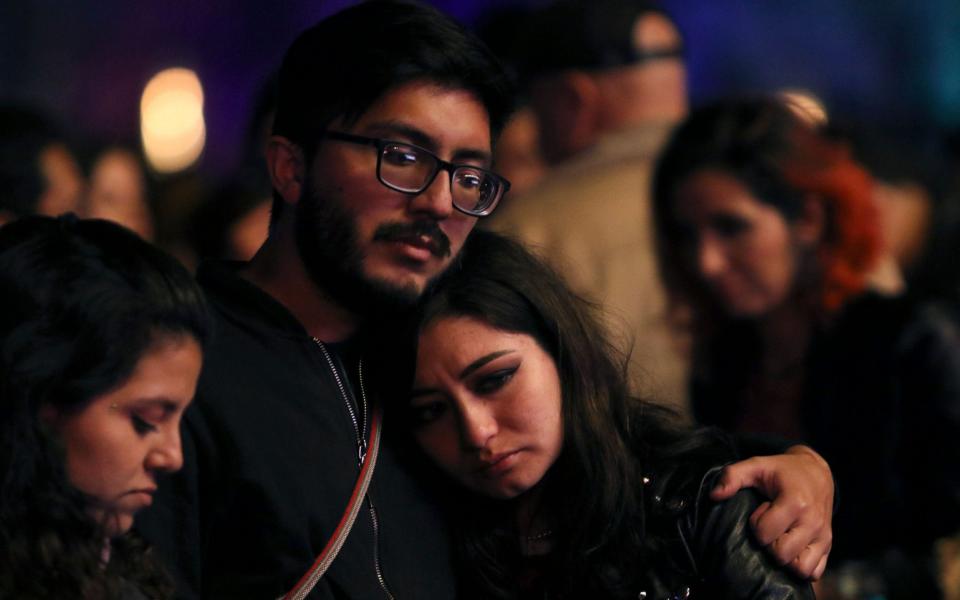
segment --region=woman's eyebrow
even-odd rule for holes
[[[478,369],[499,357],[515,352],[515,349],[506,349],[487,354],[475,360],[462,370],[458,377],[462,380]],[[410,393],[410,399],[439,392],[437,388],[414,388]]]
[[[507,349],[490,353],[479,358],[471,363],[461,371],[458,378],[463,379],[486,364],[502,356],[515,352],[513,349]]]

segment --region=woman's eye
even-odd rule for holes
[[[157,426],[135,413],[131,415],[131,419],[134,428],[137,433],[143,435],[157,431]]]
[[[494,392],[502,388],[505,384],[509,382],[517,371],[518,367],[511,367],[511,368],[499,370],[479,378],[474,385],[474,389],[477,393],[486,394]]]
[[[430,402],[430,403],[418,405],[412,405],[409,411],[411,420],[414,425],[424,425],[434,421],[442,416],[446,409],[446,405],[441,402]]]
[[[732,238],[746,231],[750,228],[750,224],[746,221],[737,217],[726,215],[716,216],[712,221],[712,228],[720,235],[727,238]]]

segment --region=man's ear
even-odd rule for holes
[[[266,161],[273,188],[277,191],[286,203],[292,205],[298,202],[302,193],[306,170],[305,158],[303,152],[299,146],[283,136],[270,136],[266,150]]]
[[[598,129],[601,117],[602,101],[601,94],[597,83],[590,74],[582,71],[569,71],[562,76],[562,86],[564,99],[567,104],[569,135],[575,147],[581,149],[589,147],[593,144],[598,134]]]
[[[798,240],[805,245],[812,246],[818,244],[822,239],[826,225],[826,210],[823,198],[816,195],[809,195],[804,200],[802,212],[793,225],[794,232]]]

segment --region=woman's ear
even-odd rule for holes
[[[797,240],[808,246],[813,246],[819,243],[822,239],[826,225],[826,211],[823,199],[819,196],[810,195],[805,198],[801,213],[792,226]]]
[[[292,205],[298,202],[302,192],[306,169],[304,155],[299,146],[283,136],[274,135],[269,139],[266,150],[266,158],[268,170],[274,190],[278,192],[283,199],[285,203]]]

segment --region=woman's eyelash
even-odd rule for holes
[[[413,406],[409,409],[409,414],[414,426],[425,425],[439,418],[446,410],[446,406],[440,402],[433,402],[425,405]]]
[[[519,367],[517,366],[496,371],[483,377],[477,382],[476,389],[480,392],[490,392],[495,391],[507,383],[515,374]]]
[[[157,427],[143,418],[136,414],[132,414],[131,418],[135,430],[140,434],[144,434],[157,431]]]

